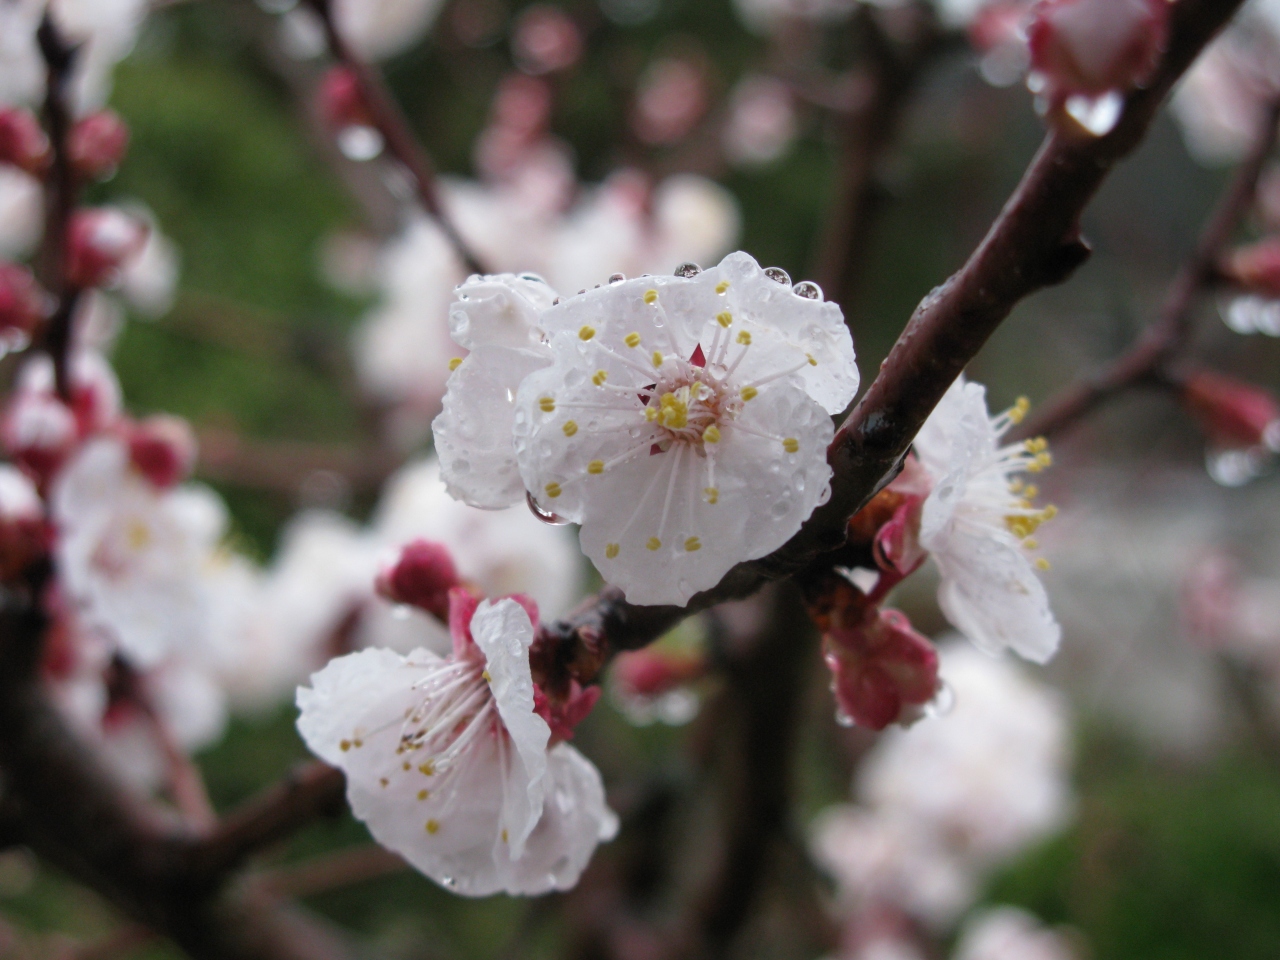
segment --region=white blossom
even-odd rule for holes
[[[1006,906],[985,911],[967,922],[953,954],[953,960],[1076,960],[1078,954],[1061,934],[1044,927],[1037,918],[1023,910]]]
[[[924,504],[919,540],[937,564],[941,577],[937,598],[948,620],[982,650],[996,655],[1007,648],[1032,661],[1045,662],[1057,651],[1061,632],[1049,606],[1048,596],[1035,570],[1048,564],[1028,555],[1037,545],[1032,536],[1040,523],[1054,515],[1053,507],[1041,509],[1031,503],[1038,491],[1026,485],[1019,475],[1040,470],[1051,462],[1042,439],[1001,447],[1002,434],[1025,414],[1025,403],[993,419],[987,412],[984,386],[959,378],[948,391],[915,439],[914,452],[932,480],[933,488]]]
[[[965,645],[952,643],[942,646],[942,675],[954,692],[955,707],[948,715],[928,717],[909,729],[887,732],[862,764],[854,787],[859,806],[835,807],[820,818],[814,833],[815,852],[851,898],[879,895],[939,929],[948,926],[973,902],[987,873],[1063,827],[1070,813],[1068,714],[1057,693],[1031,680],[1010,663],[995,660]]]
[[[41,518],[44,512],[43,504],[36,489],[26,475],[10,464],[0,464],[0,521],[33,520]]]
[[[30,252],[38,241],[43,229],[43,209],[42,192],[39,182],[32,176],[14,167],[0,165],[0,257],[11,259],[21,257]],[[0,36],[3,35],[3,19],[0,15]]]
[[[443,0],[334,0],[333,12],[339,31],[361,57],[373,60],[382,60],[407,49],[423,37],[433,24],[443,4]]]
[[[433,427],[449,492],[475,506],[494,508],[521,500],[527,488],[545,511],[583,524],[582,546],[604,575],[640,603],[680,602],[714,583],[735,563],[766,554],[784,543],[828,493],[830,474],[824,454],[833,432],[829,416],[844,408],[858,388],[853,346],[837,305],[822,302],[815,286],[793,289],[783,273],[773,279],[745,254],[733,254],[717,267],[693,276],[650,277],[608,284],[539,311],[550,292],[530,278],[482,277],[463,287],[453,317],[456,340],[473,351],[451,379],[444,412]]]
[[[437,883],[464,895],[482,896],[501,891],[529,895],[573,887],[598,843],[616,833],[616,819],[606,805],[601,780],[593,765],[566,743],[549,748],[550,727],[534,710],[534,688],[527,654],[535,633],[528,614],[515,600],[481,603],[470,622],[471,639],[455,637],[455,654],[446,659],[420,649],[404,657],[387,650],[369,649],[334,660],[298,692],[299,729],[311,750],[346,773],[349,804],[378,842],[400,854]]]
[[[87,627],[103,630],[134,665],[145,669],[184,647],[216,642],[212,634],[217,593],[209,588],[209,577],[222,561],[219,545],[226,523],[225,507],[209,489],[194,485],[159,491],[131,466],[126,443],[110,436],[90,440],[57,477],[52,496],[52,513],[59,532],[56,553],[60,581]]]

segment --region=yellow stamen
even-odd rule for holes
[[[647,422],[655,422],[659,414],[657,408],[650,406],[645,408],[645,418]]]
[[[592,475],[599,475],[603,473],[605,468],[604,461],[597,459],[589,462],[587,468],[587,472]]]
[[[752,337],[748,331],[743,330],[738,333],[736,340],[738,343],[744,346],[749,346],[752,341]]]
[[[732,323],[733,319],[732,315],[728,310],[718,313],[715,319],[722,328],[728,328]]]
[[[423,789],[417,792],[417,798],[419,801],[423,801],[427,800],[430,796],[430,791]]]
[[[624,338],[624,342],[628,347],[633,348],[638,347],[642,341],[641,335],[637,332],[631,332]]]
[[[658,351],[654,351],[652,355],[652,363],[655,368],[659,368],[663,365],[664,359],[662,353]]]
[[[752,386],[743,388],[740,395],[744,402],[754,399],[758,394],[758,389]]]
[[[578,431],[578,427],[575,421],[569,420],[563,424],[562,431],[566,437],[573,437]]]
[[[1037,569],[1043,572],[1048,572],[1051,568],[1051,564],[1046,558],[1039,558],[1034,562]]]
[[[718,489],[714,487],[708,487],[704,489],[704,493],[707,499],[708,504],[715,505],[718,501]]]
[[[547,495],[552,499],[557,498],[561,495],[562,491],[561,485],[556,482],[550,482],[544,488]]]
[[[715,444],[719,442],[721,434],[718,428],[714,424],[707,427],[702,436],[703,442]]]
[[[788,453],[794,453],[798,452],[799,446],[798,440],[795,438],[785,438],[782,442],[784,450]]]
[[[810,354],[806,354],[809,365],[816,367],[818,365],[818,361]]]
[[[662,545],[661,540],[656,537],[650,537],[646,543],[646,548],[651,551],[657,551]]]
[[[687,552],[695,552],[701,549],[701,543],[698,537],[694,536],[685,541],[684,547]]]
[[[609,559],[614,559],[619,555],[620,549],[620,545],[616,543],[610,543],[606,545],[605,556]]]
[[[351,742],[347,740],[342,740],[339,745],[341,751],[346,752],[351,748]]]
[[[426,761],[421,764],[418,767],[419,772],[426,776],[430,776],[434,775],[435,771],[434,765],[432,761]]]
[[[538,400],[540,409],[545,413],[552,413],[555,409],[555,402],[553,398],[549,396],[544,396]]]
[[[658,299],[658,292],[654,289],[648,289],[643,296],[644,302],[649,305],[653,305]]]
[[[717,284],[715,288],[715,293],[722,295],[729,289],[730,285],[729,281],[725,280]]]
[[[601,386],[605,384],[607,380],[607,373],[604,369],[599,370],[593,375],[592,380],[593,384],[597,386]]]
[[[434,819],[429,819],[425,825],[425,829],[428,834],[434,835],[440,830],[440,824]]]
[[[454,357],[449,360],[448,367],[451,372],[456,370],[463,362],[463,358],[459,357]]]
[[[579,336],[582,341],[589,341],[596,335],[596,330],[588,325],[583,325],[579,331]]]

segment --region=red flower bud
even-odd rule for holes
[[[0,163],[13,165],[33,174],[38,174],[47,166],[49,155],[49,142],[37,120],[29,111],[16,108],[2,108],[0,112]]]
[[[106,285],[115,281],[122,266],[142,250],[149,230],[143,222],[114,208],[94,208],[77,211],[73,216],[68,230],[67,277],[70,283],[82,289]]]
[[[14,334],[29,336],[44,315],[44,298],[30,270],[17,264],[0,262],[0,338],[10,339]]]
[[[415,606],[444,621],[450,620],[450,591],[459,586],[460,579],[449,551],[442,545],[418,539],[404,547],[397,562],[381,572],[376,581],[377,593],[390,601]]]
[[[1272,298],[1280,298],[1280,237],[1271,237],[1257,243],[1238,249],[1228,256],[1220,269],[1231,280],[1250,291]]]
[[[335,131],[354,126],[373,126],[360,86],[358,76],[351,68],[344,66],[334,66],[324,75],[318,90],[320,112],[326,123]]]
[[[1219,449],[1248,449],[1264,447],[1274,450],[1280,449],[1280,406],[1269,391],[1208,371],[1200,371],[1189,377],[1183,386],[1182,400],[1213,446]]]
[[[552,702],[543,690],[535,684],[534,693],[534,711],[546,721],[551,730],[552,744],[572,739],[574,729],[593,709],[601,694],[601,688],[595,685],[584,688],[575,680],[571,680],[569,696],[562,702]]]
[[[522,70],[529,74],[538,75],[563,70],[573,65],[581,57],[582,47],[581,34],[575,22],[559,8],[546,4],[538,4],[526,9],[520,16],[514,28],[512,47],[516,61]]]
[[[1073,94],[1096,96],[1111,91],[1126,91],[1144,84],[1152,76],[1167,39],[1169,0],[1042,0],[1034,9],[1028,35],[1033,71],[1043,78],[1049,98],[1057,100]]]
[[[705,659],[700,655],[655,649],[647,649],[619,654],[615,660],[612,670],[612,680],[623,695],[641,698],[652,698],[660,696],[699,677],[706,669]]]
[[[135,468],[159,489],[167,489],[179,483],[190,475],[196,461],[197,445],[193,432],[185,420],[174,416],[156,415],[138,423],[129,424],[125,429],[131,460]]]
[[[129,141],[129,130],[120,116],[113,111],[105,110],[90,115],[79,121],[72,129],[68,138],[68,155],[74,169],[83,177],[90,179],[104,179],[113,173],[125,155]]]
[[[22,572],[29,564],[47,553],[51,545],[50,530],[44,519],[44,509],[38,494],[29,479],[12,466],[2,465],[0,469],[0,580],[7,580]]]
[[[878,731],[895,722],[908,723],[918,717],[921,708],[935,696],[939,687],[937,653],[931,642],[913,629],[908,619],[901,612],[864,606],[861,595],[849,590],[845,595],[851,602],[830,620],[831,627],[824,640],[824,658],[833,675],[833,690],[841,720]]]

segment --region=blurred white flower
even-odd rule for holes
[[[822,22],[836,21],[846,18],[857,5],[857,0],[734,0],[738,15],[746,26],[758,32],[767,32],[788,19],[801,19]]]
[[[383,60],[407,49],[420,40],[432,26],[443,4],[443,0],[333,0],[333,13],[340,33],[362,58],[373,60]]]
[[[953,960],[1077,960],[1078,954],[1062,935],[1044,927],[1036,917],[1020,909],[1012,907],[1000,907],[982,913],[967,922],[953,954]]]
[[[210,575],[221,564],[219,543],[225,529],[226,511],[220,500],[209,489],[192,484],[168,490],[157,489],[132,467],[127,444],[116,437],[90,439],[56,478],[51,499],[52,514],[59,532],[56,551],[60,582],[86,626],[104,631],[130,663],[139,668],[153,666],[173,652],[208,645],[221,639],[212,634],[218,593],[210,588]]]
[[[909,729],[886,733],[863,763],[854,786],[860,806],[831,809],[824,814],[815,829],[815,852],[851,898],[879,895],[939,929],[948,925],[972,902],[986,873],[1064,826],[1071,811],[1068,714],[1062,699],[1053,691],[1031,680],[1010,663],[994,660],[968,646],[954,643],[942,646],[942,675],[954,691],[955,707],[949,715],[926,718]]]
[[[732,163],[743,165],[764,165],[778,159],[788,151],[797,134],[796,113],[791,91],[785,82],[766,75],[756,74],[746,76],[737,83],[730,94],[728,120],[722,136],[726,155]]]
[[[941,577],[937,598],[948,620],[977,646],[993,656],[1008,648],[1035,662],[1046,662],[1056,652],[1062,633],[1049,607],[1048,596],[1034,569],[1045,561],[1033,561],[1026,553],[1037,545],[1031,537],[1039,524],[1055,515],[1053,508],[1040,509],[1031,503],[1037,493],[1017,475],[1042,470],[1050,461],[1043,439],[1001,447],[1001,436],[1026,413],[1024,403],[993,419],[987,412],[984,386],[960,378],[954,383],[923,426],[914,443],[914,452],[932,480],[932,490],[924,503],[919,540],[937,564]]]
[[[469,623],[454,636],[454,654],[444,659],[422,649],[405,656],[374,648],[334,660],[298,692],[299,729],[311,750],[346,773],[348,798],[355,815],[366,823],[374,837],[441,885],[465,896],[483,896],[498,892],[531,895],[573,887],[598,843],[614,836],[618,822],[605,803],[603,785],[594,766],[569,745],[561,743],[548,750],[551,728],[534,710],[534,689],[528,656],[535,630],[528,613],[515,599],[480,603]]]
[[[39,182],[28,174],[13,167],[0,165],[0,258],[11,259],[19,258],[32,251],[40,237],[43,227],[43,194]],[[0,21],[0,36],[3,36],[3,27]]]

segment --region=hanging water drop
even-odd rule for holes
[[[1221,486],[1232,488],[1242,487],[1258,477],[1263,471],[1266,458],[1262,450],[1220,450],[1208,449],[1206,453],[1206,469],[1212,479]]]
[[[623,282],[627,279],[624,273],[613,273],[608,279],[608,283],[611,285]]]
[[[361,125],[350,125],[340,130],[337,135],[337,144],[343,155],[352,161],[361,162],[373,160],[381,154],[384,146],[384,141],[380,132],[372,127]]]
[[[788,273],[780,267],[765,268],[764,273],[767,278],[777,283],[789,286],[791,283],[791,279]]]
[[[823,301],[823,293],[819,285],[811,281],[803,281],[793,287],[793,293],[802,298],[812,300],[819,301]]]
[[[532,493],[526,491],[526,503],[530,510],[537,519],[550,525],[565,525],[571,522],[552,512],[544,510],[537,502]]]
[[[697,276],[702,272],[702,268],[698,264],[690,262],[685,262],[676,267],[674,271],[674,275],[681,278],[692,278]]]
[[[956,697],[954,689],[945,679],[939,681],[938,689],[933,699],[925,706],[924,711],[927,717],[938,718],[947,716],[955,709]]]

